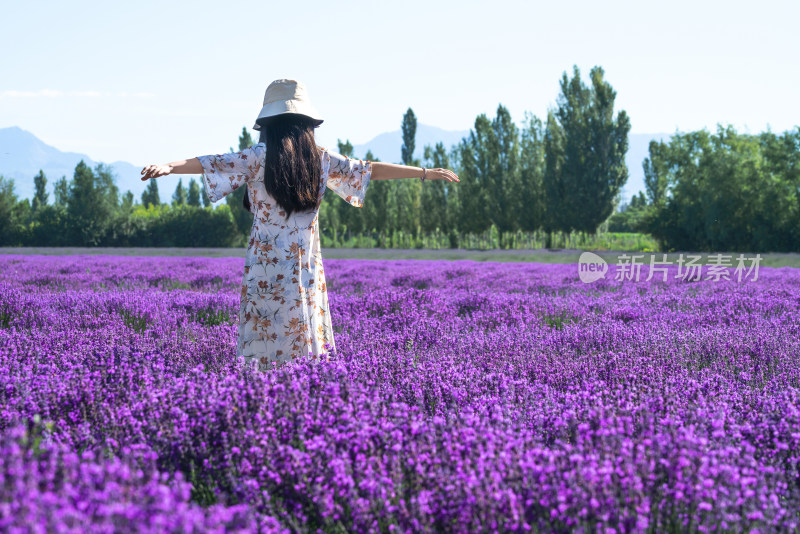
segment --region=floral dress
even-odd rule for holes
[[[246,183],[254,219],[246,254],[238,319],[237,356],[247,363],[256,363],[259,371],[282,366],[288,362],[309,357],[312,362],[327,361],[335,347],[320,246],[318,222],[319,202],[315,209],[304,212],[293,212],[287,220],[283,210],[266,190],[264,183],[265,144],[260,143],[240,152],[198,157],[203,169],[203,178],[209,199],[214,203]],[[351,205],[361,208],[373,169],[371,162],[348,158],[319,146],[321,157],[320,201],[326,189],[330,188]]]

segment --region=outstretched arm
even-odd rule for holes
[[[196,157],[191,159],[173,162],[161,165],[154,164],[144,167],[140,174],[142,174],[141,180],[144,181],[151,178],[155,178],[170,174],[203,174],[203,169],[200,162]]]
[[[371,162],[372,168],[371,180],[384,180],[408,178],[421,178],[425,176],[426,180],[444,180],[452,182],[460,182],[457,176],[452,170],[439,168],[425,169],[418,167],[379,162]]]

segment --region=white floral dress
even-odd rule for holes
[[[318,217],[319,207],[306,212],[295,212],[286,220],[284,211],[264,187],[264,172],[265,144],[261,143],[239,152],[198,157],[203,169],[203,178],[209,199],[214,203],[246,183],[254,219],[246,255],[238,316],[237,355],[247,363],[256,363],[259,370],[283,366],[286,362],[307,358],[315,362],[328,361],[335,348],[319,239]],[[368,161],[348,158],[319,146],[321,156],[320,201],[326,189],[330,188],[351,205],[361,208],[371,176],[372,164]]]

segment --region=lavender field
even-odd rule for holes
[[[525,264],[458,261],[384,261],[328,259],[325,264],[338,353],[321,365],[297,362],[284,369],[259,374],[235,360],[236,321],[242,258],[215,258],[6,255],[0,263],[0,531],[51,532],[784,532],[798,529],[800,515],[800,270],[761,267],[757,281],[614,281],[580,282],[575,264]]]

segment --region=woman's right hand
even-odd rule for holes
[[[162,176],[169,175],[173,170],[171,164],[167,164],[161,165],[154,164],[144,167],[140,174],[142,174],[141,180],[145,181],[151,178],[156,178]]]
[[[451,182],[460,182],[460,181],[456,174],[452,171],[448,169],[438,168],[431,169],[427,169],[425,175],[425,180],[445,180]]]

